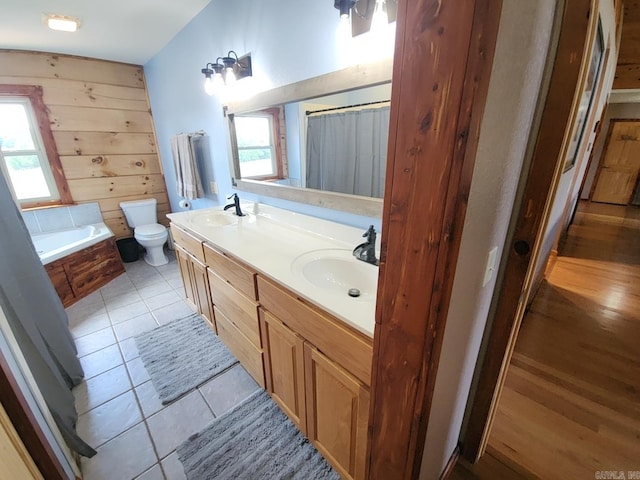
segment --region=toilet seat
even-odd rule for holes
[[[163,225],[155,223],[157,224],[153,224],[143,225],[138,227],[134,229],[134,237],[139,238],[159,238],[167,234],[167,229]]]

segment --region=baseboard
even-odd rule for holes
[[[452,473],[457,463],[460,456],[460,447],[461,446],[457,445],[447,463],[442,473],[439,478],[439,480],[446,480]]]

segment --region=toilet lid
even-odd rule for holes
[[[166,231],[166,227],[160,224],[155,224],[143,225],[135,228],[135,234],[144,236],[157,235],[162,233]]]

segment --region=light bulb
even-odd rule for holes
[[[215,93],[218,93],[222,91],[224,87],[224,81],[221,73],[215,73],[213,76],[213,83],[212,81],[213,88]]]
[[[236,81],[236,77],[234,71],[232,67],[228,67],[226,68],[225,77],[225,83],[228,85],[234,84]]]
[[[205,80],[204,87],[205,91],[209,96],[214,95],[215,91],[215,87],[214,82],[210,75],[205,78]]]
[[[388,19],[385,2],[384,0],[376,0],[374,11],[372,18],[371,25],[371,32],[379,33],[385,30],[388,25]]]

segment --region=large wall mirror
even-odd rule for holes
[[[238,189],[268,196],[376,217],[381,217],[386,165],[391,89],[392,59],[380,62],[352,67],[261,93],[248,100],[228,104],[226,108],[231,138],[233,183]]]

